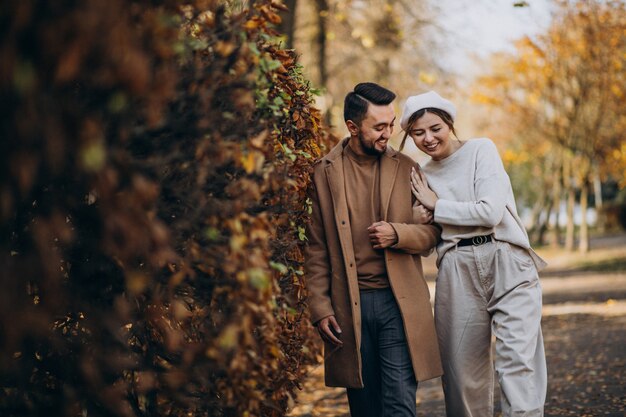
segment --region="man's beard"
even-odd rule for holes
[[[376,156],[382,155],[385,151],[386,150],[377,150],[375,146],[375,142],[370,144],[366,142],[361,132],[359,130],[358,136],[361,146],[365,153],[369,155]]]

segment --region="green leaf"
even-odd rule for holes
[[[264,269],[260,268],[251,268],[247,270],[248,279],[252,286],[259,290],[264,290],[268,288],[270,284],[270,280],[268,274]]]
[[[111,113],[120,113],[126,108],[127,104],[127,100],[125,94],[121,92],[117,92],[110,97],[108,101],[108,108]]]
[[[248,45],[249,48],[255,55],[260,56],[260,52],[255,42],[249,42]]]
[[[209,227],[205,229],[205,237],[210,240],[213,241],[217,240],[220,238],[221,234],[219,230],[213,227]]]
[[[270,267],[271,267],[279,272],[280,274],[285,275],[288,271],[288,270],[287,266],[283,264],[278,262],[270,261],[269,263]]]

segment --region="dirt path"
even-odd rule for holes
[[[574,416],[578,417],[597,416],[625,417],[626,410],[626,271],[603,273],[590,273],[579,267],[580,254],[541,253],[553,265],[541,279],[544,294],[543,329],[548,366],[549,382],[545,416]],[[349,413],[344,389],[323,387],[323,366],[313,368],[295,407],[290,413],[289,417],[348,417]],[[417,392],[418,416],[445,417],[442,389],[438,379],[421,384]],[[626,260],[626,246],[623,238],[604,240],[608,243],[604,249],[586,256],[585,260],[619,259],[623,255]],[[429,287],[434,295],[434,258],[428,258],[424,270],[430,274]],[[499,415],[499,395],[496,399],[496,415]]]

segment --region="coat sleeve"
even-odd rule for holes
[[[392,246],[392,249],[400,250],[413,255],[426,255],[436,246],[440,239],[441,233],[441,228],[436,224],[418,224],[396,223],[390,223],[395,230],[398,237],[398,242]]]
[[[308,226],[307,233],[308,244],[306,250],[306,256],[305,265],[308,294],[308,304],[313,325],[323,318],[335,314],[332,305],[330,293],[331,273],[329,257],[324,228],[323,218],[319,201],[318,192],[314,184],[315,180],[309,189],[309,197],[312,203],[311,221]]]
[[[414,255],[428,256],[440,240],[441,234],[441,227],[437,224],[419,224],[415,222],[411,223],[390,223],[396,232],[398,238],[398,242],[390,248],[398,250]],[[412,203],[412,210],[414,213],[417,201],[409,189],[408,193],[411,197]],[[421,168],[418,164],[413,164],[413,168],[419,172]]]
[[[435,221],[442,224],[457,225],[464,226],[468,225],[488,227],[495,227],[502,221],[506,208],[506,201],[510,191],[510,181],[494,143],[487,139],[477,151],[476,164],[474,182],[475,201],[456,201],[439,199],[435,205],[434,216]]]
[[[406,233],[404,235],[403,243],[400,243],[400,237],[396,229],[396,233],[398,236],[398,243],[392,246],[393,249],[402,250],[412,255],[419,255],[423,257],[427,257],[431,255],[433,251],[435,246],[431,246],[429,249],[422,251],[416,251],[415,246],[407,242]],[[411,224],[419,225],[425,223],[420,223],[418,219],[417,209],[418,201],[414,199],[412,208],[413,214],[413,220]],[[439,224],[433,223],[434,226],[438,228],[439,232],[442,230]],[[440,240],[440,233],[437,237],[437,244]],[[401,249],[398,244],[405,246],[405,249]],[[400,230],[403,226],[399,226]]]

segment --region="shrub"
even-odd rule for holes
[[[188,416],[282,415],[316,349],[305,319],[302,253],[308,210],[305,193],[312,163],[330,138],[320,126],[320,113],[313,107],[309,84],[302,76],[294,53],[275,44],[278,3],[259,0],[248,10],[238,12],[217,1],[160,1],[91,0],[56,2],[14,0],[0,5],[0,105],[1,115],[0,236],[3,292],[0,296],[0,410],[3,415]]]

